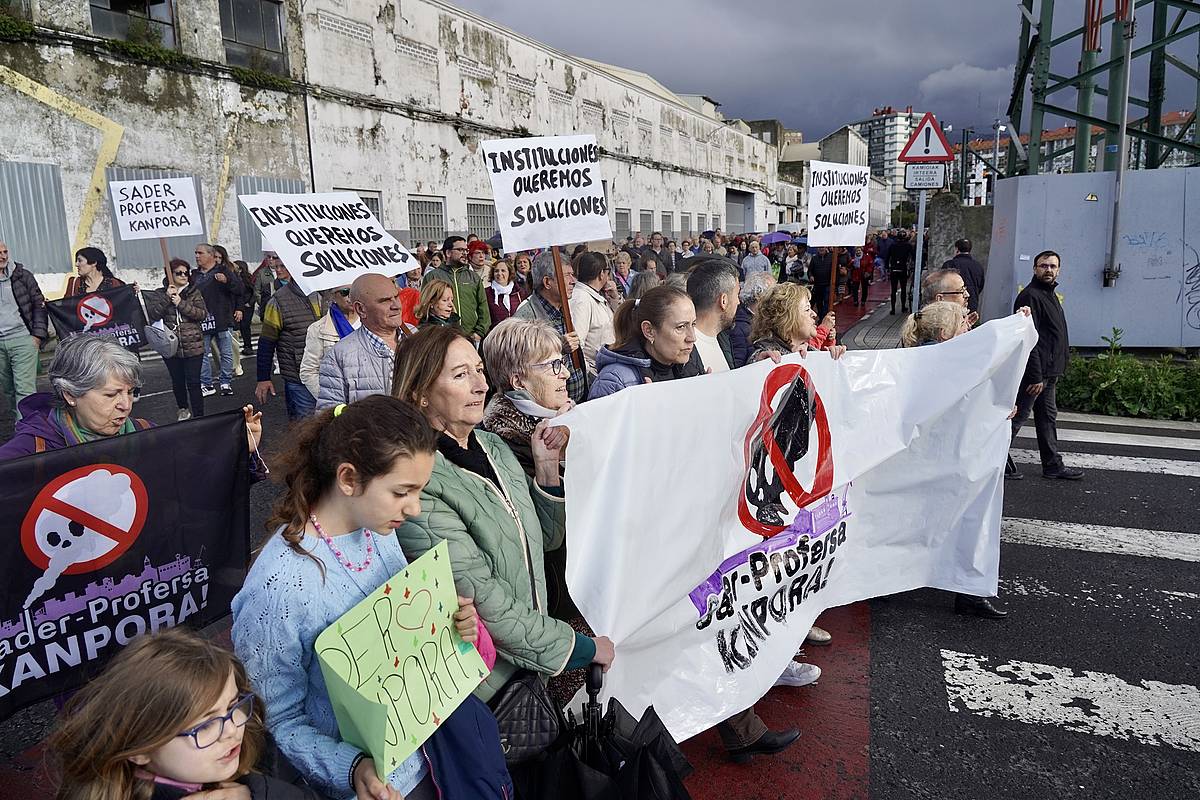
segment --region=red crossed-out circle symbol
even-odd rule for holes
[[[143,528],[148,510],[148,493],[140,477],[128,469],[114,464],[92,464],[68,471],[45,485],[35,498],[22,523],[21,540],[24,553],[34,565],[43,570],[48,568],[51,555],[45,551],[39,532],[39,521],[61,523],[64,518],[68,523],[54,527],[64,527],[72,523],[98,535],[101,539],[96,556],[86,561],[71,564],[63,573],[78,574],[98,570],[110,564],[122,555],[137,539]],[[73,485],[93,479],[98,473],[125,477],[129,480],[125,491],[129,496],[120,499],[134,504],[132,512],[121,515],[121,519],[105,519],[79,506],[86,504],[74,499]]]
[[[746,483],[751,465],[751,455],[755,438],[760,435],[771,465],[793,502],[801,509],[829,494],[833,487],[833,465],[830,430],[823,400],[816,391],[811,378],[805,369],[797,364],[786,364],[773,369],[768,375],[761,394],[759,412],[745,436],[744,449],[746,471],[739,489],[738,512],[741,523],[748,530],[765,538],[769,538],[785,530],[787,526],[776,526],[759,521],[750,510],[746,494]],[[771,427],[771,417],[775,410],[771,403],[778,391],[794,380],[801,380],[812,400],[813,420],[817,435],[818,456],[812,488],[808,491],[802,486],[780,450]]]
[[[98,294],[92,294],[84,297],[77,303],[76,316],[84,325],[86,330],[101,327],[107,324],[112,320],[114,312],[112,303],[106,298]]]

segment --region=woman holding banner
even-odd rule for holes
[[[397,532],[407,554],[415,558],[444,540],[448,543],[459,593],[473,598],[494,639],[498,653],[497,666],[475,693],[487,702],[503,694],[522,669],[531,671],[543,679],[596,662],[607,666],[614,658],[613,644],[607,637],[589,638],[547,614],[544,551],[561,547],[565,534],[565,514],[560,469],[566,437],[565,428],[547,428],[545,419],[535,425],[529,439],[534,476],[528,480],[516,456],[499,436],[476,428],[484,417],[484,404],[488,389],[483,363],[471,340],[455,327],[431,327],[403,340],[397,348],[393,395],[416,404],[434,429],[440,431],[431,480],[422,493],[423,513],[410,519]]]
[[[17,422],[13,437],[0,448],[0,460],[53,450],[153,427],[149,420],[131,418],[134,389],[141,385],[141,371],[137,356],[123,347],[112,337],[91,333],[79,333],[60,343],[47,370],[53,393],[36,393],[21,402],[22,419]],[[261,413],[255,413],[251,405],[244,408],[249,449],[256,451],[261,434]]]
[[[75,267],[77,275],[68,278],[64,298],[94,293],[122,286],[124,282],[116,278],[108,266],[107,257],[100,248],[86,247],[75,252]]]
[[[271,523],[278,526],[259,554],[232,605],[234,647],[266,709],[267,725],[281,751],[308,781],[332,798],[431,800],[435,798],[511,798],[512,784],[503,760],[495,719],[481,701],[469,695],[416,751],[379,777],[372,757],[343,740],[314,645],[319,635],[374,591],[409,566],[399,538],[389,533],[422,511],[421,493],[433,470],[436,434],[414,408],[393,398],[374,394],[352,404],[332,407],[302,422],[278,468],[286,489],[276,505]],[[460,597],[454,626],[468,643],[479,640],[478,616],[471,601]]]

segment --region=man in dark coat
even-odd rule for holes
[[[983,266],[971,256],[972,242],[967,237],[955,241],[956,253],[955,257],[945,262],[942,266],[942,270],[955,270],[961,275],[966,289],[969,293],[968,300],[968,307],[970,311],[977,312],[985,281],[985,271]]]
[[[1061,266],[1060,256],[1052,251],[1045,251],[1035,256],[1033,281],[1016,296],[1014,310],[1028,305],[1039,339],[1029,358],[1016,402],[1017,410],[1012,422],[1013,439],[1033,411],[1043,473],[1045,478],[1074,480],[1083,477],[1082,471],[1066,467],[1058,451],[1056,424],[1056,385],[1066,369],[1069,352],[1068,330],[1064,312],[1055,290]],[[1010,457],[1006,470],[1006,477],[1017,478],[1022,476]]]
[[[900,295],[902,312],[909,310],[911,303],[909,295],[909,283],[913,273],[914,251],[908,240],[906,232],[902,230],[897,233],[898,238],[888,249],[885,263],[889,274],[891,289],[891,314],[896,314],[896,302],[898,289]]]

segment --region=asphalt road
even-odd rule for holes
[[[1059,429],[1102,441],[1063,441],[1062,449],[1088,470],[1081,482],[1044,481],[1035,463],[1022,464],[1026,479],[1006,483],[1000,595],[1011,616],[1002,622],[955,615],[952,595],[928,589],[826,612],[820,623],[834,634],[834,645],[807,653],[825,671],[818,685],[801,689],[774,689],[758,706],[771,727],[797,725],[805,733],[800,745],[772,759],[757,759],[750,767],[729,765],[711,731],[684,744],[698,771],[687,783],[695,798],[861,798],[873,800],[995,798],[1195,799],[1200,791],[1200,530],[1200,428],[1138,427],[1129,421],[1062,421]],[[0,726],[0,798],[49,798],[37,745],[55,717],[48,702],[24,711]],[[157,359],[145,364],[145,392],[134,413],[158,423],[174,422],[176,410],[165,369]],[[259,543],[277,488],[267,481],[251,488],[252,529]],[[281,395],[264,408],[265,452],[286,439],[286,420]],[[207,398],[213,412],[252,402],[253,368],[248,360],[247,375],[234,380],[236,396]],[[1036,451],[1033,439],[1020,439],[1016,455],[1028,462]],[[212,634],[222,636],[226,623],[213,626]]]

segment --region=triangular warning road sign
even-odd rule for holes
[[[926,113],[898,157],[898,161],[908,163],[935,162],[953,162],[955,158],[947,141],[932,113]]]

